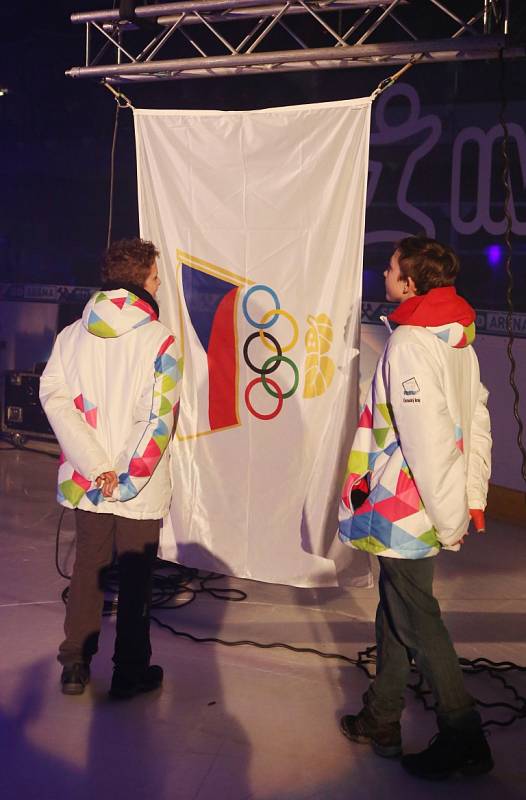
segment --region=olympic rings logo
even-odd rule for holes
[[[242,306],[246,321],[257,330],[248,336],[243,347],[243,356],[248,367],[259,376],[250,381],[245,390],[245,404],[252,415],[261,420],[269,420],[275,418],[281,411],[285,400],[293,396],[299,386],[299,369],[293,360],[283,354],[292,350],[298,341],[299,331],[297,321],[290,313],[282,309],[276,292],[268,286],[259,284],[251,287],[244,295]],[[265,312],[259,321],[254,320],[248,311],[248,300],[255,292],[264,292],[270,295],[274,303],[275,308]],[[269,413],[263,413],[256,410],[251,402],[251,391],[260,383],[268,394],[277,400],[276,407]],[[284,346],[268,331],[277,321],[281,317],[287,319],[292,329],[292,335],[289,342]],[[258,367],[254,364],[249,355],[249,349],[251,342],[259,338],[266,348],[272,351],[273,355],[266,359],[262,366]],[[268,376],[276,372],[283,362],[292,370],[293,378],[291,387],[285,391],[281,387],[277,380]]]

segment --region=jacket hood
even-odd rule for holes
[[[157,315],[151,305],[131,291],[124,288],[101,291],[94,294],[83,310],[82,323],[89,333],[102,338],[115,338],[123,335],[134,329],[158,319]]]
[[[425,294],[413,297],[400,304],[396,310],[388,316],[389,320],[401,325],[410,325],[424,327],[452,347],[459,348],[471,345],[475,338],[475,325],[476,313],[469,303],[457,294],[454,286],[434,288]]]

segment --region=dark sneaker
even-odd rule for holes
[[[161,686],[163,679],[163,671],[161,667],[157,665],[151,665],[138,674],[131,674],[123,671],[116,667],[114,671],[110,690],[109,691],[110,696],[117,699],[129,699],[140,693],[152,691],[157,689]]]
[[[61,686],[63,694],[74,695],[79,695],[83,693],[86,685],[90,682],[90,669],[88,664],[82,662],[78,662],[71,665],[67,665],[63,667],[61,678]]]
[[[343,734],[352,741],[363,744],[371,744],[375,752],[382,757],[390,758],[400,756],[402,749],[400,722],[384,723],[378,723],[366,707],[357,715],[346,715],[341,718],[340,725]]]
[[[494,764],[489,746],[485,738],[483,730],[481,728],[473,731],[464,731],[453,729],[446,729],[435,736],[427,749],[417,754],[404,755],[401,762],[405,770],[411,774],[418,777],[431,780],[444,780],[456,773],[468,776],[482,775],[491,771]]]

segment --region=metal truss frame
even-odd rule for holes
[[[288,71],[395,65],[399,66],[415,59],[431,63],[496,58],[501,54],[508,58],[524,57],[526,48],[514,45],[511,35],[512,7],[523,0],[473,0],[477,10],[466,19],[452,7],[467,5],[456,0],[182,0],[175,2],[138,5],[132,0],[121,0],[120,8],[72,14],[72,23],[85,25],[85,64],[68,69],[66,75],[77,78],[94,78],[117,84],[199,77],[274,73]],[[442,39],[431,36],[439,28]]]

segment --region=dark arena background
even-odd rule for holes
[[[0,446],[0,543],[0,628],[4,651],[0,669],[0,796],[5,800],[61,797],[144,800],[362,800],[399,797],[521,800],[526,794],[526,625],[524,620],[526,552],[526,456],[523,431],[526,404],[526,4],[521,0],[259,0],[198,0],[166,3],[32,1],[0,4],[0,348],[2,439]],[[249,110],[368,97],[379,87],[372,106],[365,225],[361,341],[361,382],[369,380],[386,336],[379,317],[388,312],[383,276],[396,240],[420,233],[452,245],[461,260],[458,290],[477,310],[477,351],[492,418],[493,458],[485,536],[470,536],[458,554],[443,553],[438,562],[435,590],[472,694],[476,698],[495,758],[495,770],[475,783],[421,784],[390,761],[347,742],[338,729],[338,717],[359,707],[375,668],[374,621],[377,598],[372,579],[357,585],[308,589],[228,577],[228,566],[214,559],[212,573],[159,560],[154,574],[153,648],[165,671],[164,692],[117,706],[106,699],[118,582],[113,572],[107,576],[104,633],[88,692],[78,699],[61,695],[55,652],[62,635],[63,607],[75,553],[74,514],[55,505],[58,446],[38,400],[39,380],[57,333],[79,317],[99,278],[100,259],[108,241],[140,235],[133,108]],[[415,669],[406,698],[404,745],[410,752],[424,745],[435,731],[431,695]]]

